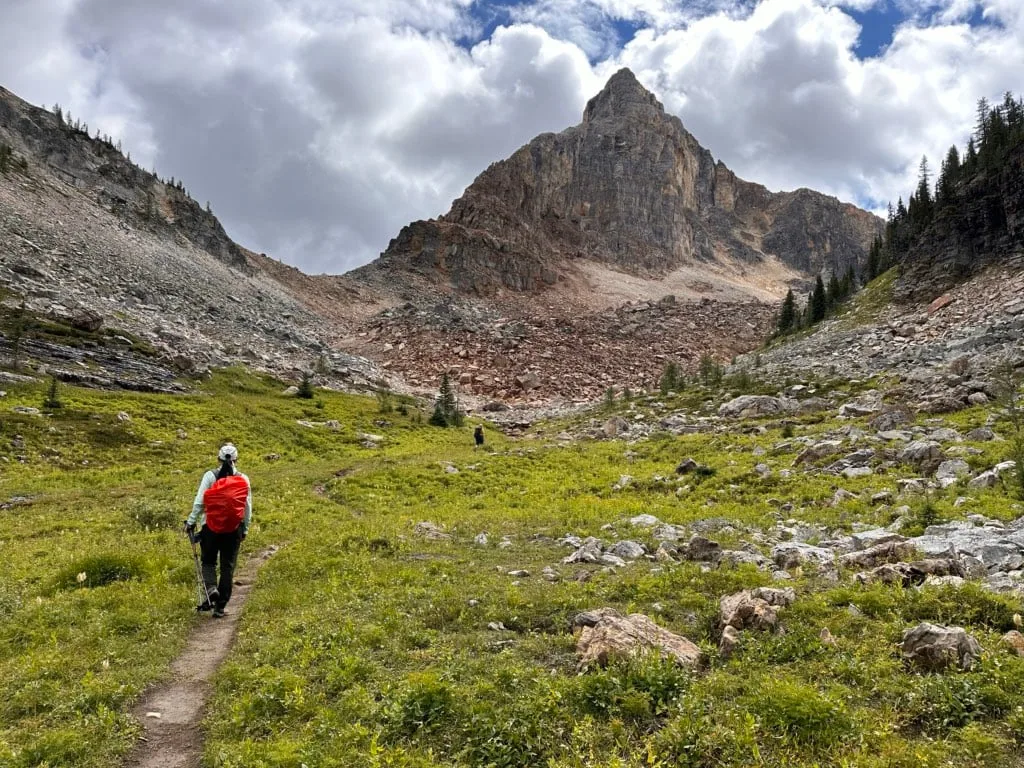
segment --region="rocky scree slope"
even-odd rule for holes
[[[93,329],[105,326],[129,332],[108,344],[66,345],[25,342],[25,354],[62,378],[93,385],[172,389],[176,378],[236,362],[290,377],[323,356],[333,382],[363,385],[383,375],[372,362],[329,349],[328,343],[338,330],[305,304],[300,293],[274,277],[265,260],[243,250],[229,239],[215,216],[204,210],[179,187],[166,184],[132,164],[113,146],[63,124],[55,114],[32,106],[0,88],[0,139],[28,162],[27,170],[0,174],[0,285],[8,290],[7,311],[25,298],[27,309],[38,315]],[[130,335],[144,342],[156,355],[139,356]],[[0,354],[9,353],[9,339],[3,339]]]
[[[472,301],[449,299],[424,308],[411,303],[384,311],[363,325],[363,335],[351,340],[352,350],[375,357],[386,370],[397,372],[413,386],[436,387],[444,371],[449,372],[462,394],[521,404],[543,401],[582,402],[598,400],[609,387],[654,388],[668,360],[687,372],[695,370],[703,353],[730,356],[753,348],[768,334],[774,320],[775,308],[762,303],[679,302],[668,296],[659,301],[636,302],[598,312],[570,317],[555,311],[507,316]]]
[[[713,156],[624,68],[588,103],[581,124],[558,134],[542,134],[507,159],[487,168],[440,219],[414,222],[403,229],[379,260],[352,273],[356,279],[375,285],[433,283],[467,294],[491,295],[504,290],[532,292],[555,286],[572,276],[574,260],[585,259],[625,271],[661,275],[687,263],[739,262],[750,266],[779,260],[800,276],[813,277],[822,272],[841,274],[864,261],[870,241],[880,232],[882,221],[865,211],[807,189],[778,194],[740,179]]]
[[[923,294],[928,300],[898,304],[890,301],[896,274],[885,275],[857,299],[850,314],[823,322],[812,335],[739,357],[727,372],[749,371],[760,379],[781,385],[828,380],[863,380],[885,376],[894,383],[889,396],[919,411],[935,413],[950,412],[995,399],[1000,395],[1000,371],[1007,363],[1019,370],[1024,368],[1024,270],[1009,263],[991,267],[939,295]],[[879,301],[875,312],[859,312],[858,302]]]

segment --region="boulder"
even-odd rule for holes
[[[798,403],[793,400],[761,395],[743,395],[721,405],[718,412],[719,416],[730,418],[752,418],[775,415],[797,411]]]
[[[723,658],[729,658],[739,645],[740,641],[739,630],[730,625],[726,625],[722,631],[719,646],[719,652]]]
[[[956,480],[961,477],[970,474],[971,470],[967,462],[962,459],[953,459],[944,461],[940,464],[936,472],[936,479],[941,480]]]
[[[866,584],[878,582],[888,584],[900,584],[905,587],[923,584],[930,578],[944,578],[953,577],[962,579],[966,574],[965,568],[959,560],[952,558],[934,558],[909,563],[901,562],[885,564],[859,574],[856,578],[858,582]]]
[[[1018,656],[1024,657],[1024,634],[1016,630],[1011,630],[1001,637],[1002,642],[1007,646]]]
[[[937,469],[940,464],[946,459],[938,442],[927,440],[918,440],[909,444],[899,453],[898,460],[902,463],[913,465],[918,468],[921,472],[929,474]]]
[[[721,555],[722,549],[719,543],[699,535],[696,535],[691,538],[686,547],[686,556],[688,560],[703,562],[714,562],[718,560]]]
[[[584,625],[577,640],[576,649],[581,670],[595,665],[603,667],[614,659],[632,658],[647,654],[654,653],[673,660],[679,665],[693,668],[701,663],[703,656],[700,648],[686,638],[671,632],[659,626],[647,616],[640,614],[622,615],[612,609],[602,609],[589,617],[596,619],[592,624]]]
[[[899,537],[899,538],[880,543],[863,550],[842,555],[839,558],[839,563],[845,568],[871,568],[884,563],[890,563],[899,561],[914,555],[916,551],[913,544]]]
[[[447,541],[452,539],[451,535],[444,532],[443,528],[429,521],[425,521],[416,524],[414,528],[415,535],[428,540],[443,541]]]
[[[732,627],[737,630],[748,629],[774,631],[778,622],[777,608],[786,607],[795,600],[795,592],[791,589],[756,588],[752,590],[744,590],[738,593],[722,597],[720,601],[719,624],[720,628]]]
[[[816,462],[834,455],[838,453],[842,450],[843,443],[839,440],[830,440],[816,443],[803,450],[796,458],[794,462],[795,465],[811,463]]]
[[[697,470],[701,466],[692,458],[687,458],[679,463],[676,468],[676,473],[682,475],[688,474]]]
[[[601,541],[594,537],[587,537],[574,552],[562,560],[563,564],[586,563],[599,563],[603,552],[603,546]]]
[[[607,420],[602,427],[602,430],[607,437],[612,438],[628,432],[630,428],[630,423],[624,418],[620,416],[616,416]]]
[[[902,640],[902,656],[907,663],[924,671],[942,671],[954,665],[964,671],[970,670],[980,658],[982,650],[980,644],[961,627],[947,627],[924,622],[904,632]]]
[[[965,436],[968,441],[981,442],[985,442],[995,440],[996,436],[993,430],[987,427],[981,427],[970,430]]]
[[[608,550],[609,553],[624,560],[635,560],[644,556],[647,553],[643,546],[636,542],[629,540],[624,540],[618,542]]]
[[[778,544],[772,548],[771,557],[778,568],[786,570],[799,566],[807,565],[820,570],[827,570],[833,568],[835,564],[835,556],[832,550],[800,542],[793,541]]]
[[[913,423],[913,414],[908,408],[890,408],[884,410],[873,417],[869,423],[872,428],[879,432],[892,431],[901,426]]]

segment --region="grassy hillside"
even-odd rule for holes
[[[1024,663],[998,643],[1022,603],[972,587],[915,589],[854,585],[845,573],[837,584],[794,570],[797,603],[781,612],[782,634],[744,634],[740,651],[725,660],[717,652],[717,600],[739,589],[772,583],[772,575],[751,567],[708,569],[697,563],[636,562],[620,569],[561,564],[564,534],[657,543],[627,519],[644,512],[676,525],[723,517],[714,539],[736,547],[789,516],[849,531],[855,523],[888,524],[893,513],[860,497],[830,507],[837,484],[854,493],[896,488],[897,469],[850,481],[818,473],[778,474],[792,467],[799,445],[776,450],[783,424],[637,442],[558,440],[563,425],[541,427],[528,438],[509,442],[490,429],[486,451],[473,451],[471,430],[436,430],[417,411],[381,413],[375,400],[323,392],[312,402],[283,397],[278,383],[231,370],[217,375],[200,395],[172,397],[62,389],[63,407],[38,415],[13,414],[14,405],[40,407],[46,392],[39,386],[10,387],[0,406],[0,766],[108,766],[116,764],[140,731],[125,712],[148,684],[163,677],[193,626],[210,619],[194,614],[191,553],[178,531],[202,474],[225,439],[236,442],[255,491],[254,524],[242,557],[274,543],[282,548],[260,571],[230,660],[222,670],[207,721],[207,766],[387,766],[1013,766],[1024,743]],[[577,612],[605,606],[646,614],[703,646],[708,668],[689,674],[654,658],[578,675],[569,621]],[[904,668],[896,649],[902,630],[922,620],[966,626],[987,649],[979,671],[924,676]],[[933,497],[928,516],[961,517],[952,500],[965,493],[977,497],[971,509],[1007,521],[1021,513],[1002,488],[981,492],[957,486]],[[1005,446],[981,442],[967,459],[978,470],[1002,459]],[[836,424],[809,416],[793,424],[796,436],[821,434]],[[675,464],[689,455],[710,469],[697,476],[676,477]],[[978,408],[948,419],[956,427],[980,426],[988,415]],[[442,526],[451,540],[430,541],[415,532],[423,520]],[[365,447],[363,432],[384,436],[379,448]],[[650,420],[657,405],[630,406]],[[765,480],[752,469],[760,462],[774,470]],[[924,515],[924,501],[910,499],[914,515]],[[548,565],[559,575],[554,583],[541,576]],[[338,421],[338,429],[297,423]],[[620,490],[613,488],[626,473],[635,479]]]

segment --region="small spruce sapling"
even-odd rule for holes
[[[43,403],[44,409],[54,410],[62,408],[63,404],[59,397],[59,383],[56,376],[51,376],[46,396]]]
[[[613,386],[609,386],[605,391],[604,395],[603,406],[605,411],[610,411],[614,408],[615,400],[615,390]]]
[[[314,395],[314,389],[312,375],[309,371],[304,371],[298,388],[297,397],[305,399],[313,399]]]

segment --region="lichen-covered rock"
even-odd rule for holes
[[[648,617],[641,614],[622,615],[612,609],[602,609],[589,615],[577,639],[576,649],[580,669],[595,665],[603,667],[615,659],[633,658],[645,654],[654,653],[673,660],[681,666],[696,667],[701,663],[703,656],[700,648],[686,638],[661,627]]]
[[[964,671],[970,670],[980,659],[982,650],[977,640],[960,627],[947,627],[924,622],[904,632],[902,640],[902,656],[905,661],[916,668],[926,671],[942,671],[954,665]]]

